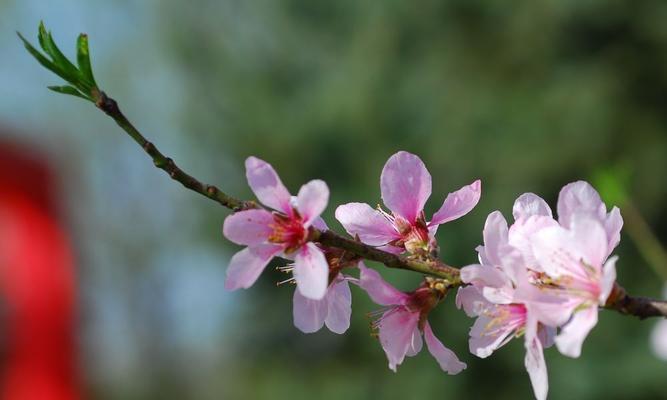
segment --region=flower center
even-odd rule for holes
[[[307,230],[303,225],[301,216],[295,211],[292,217],[276,213],[273,214],[273,223],[269,225],[273,231],[267,240],[270,242],[285,245],[285,253],[289,253],[294,251],[300,247],[306,242],[307,236]]]

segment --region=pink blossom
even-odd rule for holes
[[[534,283],[542,293],[560,298],[563,302],[559,307],[537,308],[536,312],[540,321],[551,326],[563,326],[555,340],[558,350],[565,355],[576,358],[580,355],[583,342],[590,331],[596,325],[598,316],[598,306],[604,305],[613,287],[616,277],[615,263],[618,257],[608,257],[620,240],[620,230],[623,224],[619,210],[615,207],[608,213],[597,192],[587,182],[579,181],[567,185],[561,190],[558,201],[559,225],[552,225],[534,232],[531,242],[531,248],[537,264],[533,267],[542,274]]]
[[[237,212],[227,217],[224,222],[223,233],[226,238],[235,243],[248,246],[232,257],[227,273],[225,287],[229,290],[249,287],[255,282],[270,260],[275,256],[280,256],[294,260],[294,276],[299,291],[303,296],[313,299],[322,299],[327,291],[329,267],[324,255],[320,248],[308,240],[309,227],[320,222],[319,216],[326,207],[329,196],[329,189],[322,180],[313,180],[302,186],[295,198],[291,196],[270,164],[255,157],[249,157],[246,161],[246,175],[249,185],[261,203],[274,210],[254,209]]]
[[[448,195],[440,208],[433,216],[430,222],[425,221],[424,206],[431,193],[431,177],[424,164],[418,156],[401,150],[389,158],[383,169],[381,176],[381,188],[383,203],[391,210],[390,214],[380,209],[374,209],[365,203],[350,203],[337,207],[336,217],[350,235],[355,236],[368,245],[381,246],[386,250],[394,253],[409,252],[429,252],[436,248],[433,237],[439,225],[456,219],[468,213],[478,203],[481,192],[481,184],[479,180]]]
[[[387,356],[390,369],[396,372],[397,366],[401,364],[406,356],[415,356],[421,349],[423,344],[422,333],[429,351],[444,371],[451,375],[457,374],[466,368],[466,364],[460,361],[453,352],[445,347],[435,336],[430,325],[427,320],[428,313],[434,308],[444,295],[444,289],[428,282],[412,292],[408,293],[401,292],[383,280],[377,271],[359,265],[361,272],[359,285],[367,292],[373,301],[387,307],[376,314],[382,314],[373,326],[379,330],[379,337],[381,345]]]
[[[662,319],[664,320],[659,321],[653,329],[651,335],[651,347],[655,355],[662,360],[667,361],[667,319]],[[663,292],[663,297],[667,300],[667,284],[666,282]]]
[[[488,216],[483,231],[484,245],[477,248],[481,264],[471,265],[461,269],[461,280],[472,285],[458,289],[456,302],[458,307],[463,309],[469,317],[478,317],[470,331],[469,351],[479,357],[486,358],[513,338],[523,336],[526,349],[525,364],[537,399],[545,399],[548,391],[547,369],[543,354],[543,348],[548,347],[553,343],[552,339],[555,330],[538,323],[532,311],[532,301],[540,301],[537,297],[529,301],[517,297],[516,287],[528,284],[528,272],[525,266],[525,261],[519,250],[510,245],[507,222],[499,211],[495,211]],[[531,202],[530,213],[537,211],[536,204]]]
[[[608,213],[598,193],[587,182],[579,181],[567,185],[561,190],[558,201],[559,222],[553,219],[552,212],[544,200],[531,193],[520,196],[515,203],[513,211],[516,221],[509,230],[508,243],[520,252],[528,271],[529,285],[520,285],[517,296],[524,299],[542,299],[533,303],[533,311],[541,323],[553,327],[562,327],[555,341],[561,353],[573,357],[579,357],[583,340],[596,323],[598,305],[603,305],[611,292],[616,276],[615,265],[616,257],[608,257],[619,242],[623,221],[616,206]]]

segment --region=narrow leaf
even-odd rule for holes
[[[83,33],[79,35],[77,42],[77,62],[81,73],[95,88],[97,85],[94,78],[90,61],[90,56],[88,42],[88,36]]]
[[[70,86],[48,86],[48,89],[58,93],[71,95],[87,100],[91,101],[90,100],[86,95],[82,94],[79,90],[74,87]]]
[[[61,72],[57,66],[51,61],[42,54],[35,48],[18,32],[16,33],[22,41],[25,47],[32,56],[43,66],[53,72],[59,76],[63,77]]]

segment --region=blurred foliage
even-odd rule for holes
[[[437,210],[446,194],[480,177],[484,183],[482,201],[467,217],[442,227],[438,232],[444,259],[455,265],[473,264],[486,214],[499,208],[508,218],[516,196],[528,191],[540,194],[553,206],[562,185],[581,178],[595,181],[610,206],[630,198],[663,244],[667,242],[667,112],[667,3],[660,1],[543,0],[535,1],[425,0],[418,4],[392,0],[383,2],[286,0],[228,1],[202,0],[196,3],[165,1],[152,5],[160,21],[159,44],[179,69],[178,95],[185,97],[179,114],[184,143],[217,169],[206,172],[231,193],[247,199],[252,196],[243,179],[243,158],[253,154],[272,163],[293,193],[306,179],[325,178],[333,193],[325,216],[331,227],[341,229],[332,217],[336,205],[350,201],[379,202],[379,174],[386,159],[398,149],[411,151],[423,158],[433,177],[433,195],[426,212]],[[359,290],[353,289],[353,326],[344,337],[324,331],[310,336],[299,333],[291,323],[291,287],[274,288],[279,274],[269,270],[253,289],[234,293],[236,313],[225,321],[229,334],[218,343],[227,353],[214,365],[187,365],[163,348],[137,393],[122,387],[91,387],[99,398],[351,399],[374,398],[532,398],[529,380],[523,366],[524,349],[517,340],[483,361],[467,352],[467,331],[473,322],[455,309],[452,294],[431,316],[435,333],[469,365],[460,376],[446,376],[427,353],[406,360],[396,375],[388,370],[380,345],[369,334],[366,313],[377,308]],[[648,333],[653,325],[609,312],[601,312],[600,323],[587,340],[580,360],[565,359],[554,349],[545,351],[551,384],[550,399],[667,399],[667,366],[649,354]],[[625,234],[619,249],[619,280],[633,293],[658,296],[661,284]],[[237,250],[231,243],[220,244],[221,212],[200,218],[205,234],[194,238]],[[387,271],[387,278],[404,290],[412,289],[420,277],[398,271]],[[142,75],[161,66],[142,64],[123,73]],[[103,88],[113,94],[112,86],[97,73]],[[196,392],[187,380],[195,376]],[[147,121],[160,115],[142,115]]]

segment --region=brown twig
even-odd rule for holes
[[[95,104],[110,117],[127,133],[135,140],[152,159],[155,166],[165,171],[174,180],[181,183],[185,187],[212,200],[229,209],[236,211],[259,207],[254,201],[243,201],[228,195],[215,186],[201,182],[178,167],[172,159],[164,155],[134,127],[119,109],[117,102],[100,91],[95,97]],[[344,250],[368,260],[379,262],[390,268],[404,269],[444,279],[450,288],[466,285],[461,281],[459,269],[450,266],[438,260],[427,259],[410,256],[399,256],[339,235],[331,230],[321,231],[312,228],[310,235],[310,239],[323,245]],[[624,289],[617,285],[604,308],[615,310],[623,314],[636,316],[642,319],[656,316],[667,317],[667,301],[662,301],[641,297],[633,297],[626,294]]]

